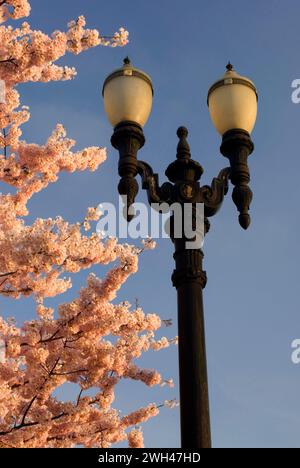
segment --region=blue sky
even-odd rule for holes
[[[252,225],[246,233],[240,229],[235,208],[229,196],[213,222],[205,243],[205,266],[209,282],[205,290],[206,326],[213,442],[215,447],[300,447],[298,428],[300,420],[300,367],[291,363],[291,341],[300,337],[299,263],[299,236],[300,106],[291,102],[291,82],[300,77],[299,40],[300,3],[296,0],[254,0],[250,3],[244,0],[181,1],[177,0],[147,1],[54,0],[50,2],[32,0],[31,25],[47,32],[65,28],[67,21],[83,13],[90,27],[97,27],[105,36],[123,26],[130,31],[130,44],[124,49],[97,48],[79,57],[68,56],[64,62],[77,67],[78,76],[75,82],[25,85],[20,88],[24,105],[31,106],[32,120],[24,128],[24,136],[30,141],[43,143],[57,122],[62,122],[80,147],[95,145],[107,146],[109,150],[108,162],[96,173],[63,175],[57,183],[32,200],[30,218],[62,215],[72,221],[82,219],[87,207],[105,201],[117,201],[117,156],[109,143],[111,129],[105,118],[101,96],[101,88],[106,75],[119,66],[127,53],[135,65],[151,75],[155,91],[152,115],[145,128],[147,143],[139,156],[150,162],[163,180],[165,167],[175,156],[177,126],[188,126],[192,154],[204,167],[203,183],[208,183],[227,162],[219,153],[220,140],[210,121],[206,105],[207,89],[222,74],[229,59],[239,72],[253,79],[259,91],[259,114],[253,137],[256,148],[250,160],[254,198],[251,209]],[[175,326],[166,332],[171,336],[176,334],[176,295],[170,281],[173,265],[171,241],[161,239],[155,252],[144,254],[138,275],[128,280],[118,299],[138,300],[147,312],[157,312],[164,318],[172,318]],[[163,410],[160,416],[144,427],[147,447],[179,447],[178,410]],[[119,390],[117,402],[124,411],[135,408],[139,403],[161,401],[178,395],[178,390],[146,389],[138,384],[125,383]],[[177,356],[175,348],[145,357],[144,362],[177,381]],[[1,312],[6,315],[18,314],[19,320],[33,316],[31,300],[17,302],[1,300]],[[74,278],[73,296],[87,276],[85,272]],[[140,193],[139,200],[144,200],[144,194]],[[62,300],[71,298],[69,292]]]

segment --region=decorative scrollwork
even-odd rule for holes
[[[213,179],[211,186],[206,185],[200,188],[200,201],[204,203],[205,209],[205,216],[210,217],[216,214],[220,208],[222,204],[224,197],[228,191],[228,182],[230,178],[231,169],[229,167],[222,169],[217,177]]]
[[[142,180],[142,188],[147,191],[148,198],[149,204],[156,203],[170,202],[172,197],[173,187],[172,183],[164,183],[160,188],[159,183],[158,174],[154,173],[152,168],[148,163],[141,161],[137,161],[137,170]]]

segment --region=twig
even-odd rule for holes
[[[15,59],[11,57],[12,58],[1,60],[0,59],[0,63],[10,63],[17,67],[18,67],[18,64],[16,63],[16,59]]]
[[[7,158],[7,151],[6,138],[7,134],[6,136],[6,132],[5,128],[3,128],[4,144],[4,156],[6,160]]]

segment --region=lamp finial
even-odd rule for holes
[[[234,68],[230,61],[229,61],[226,67],[227,71],[232,71]]]

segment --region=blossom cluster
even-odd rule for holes
[[[172,381],[163,381],[158,371],[139,368],[135,363],[143,353],[152,348],[154,333],[162,325],[158,315],[144,313],[140,308],[132,309],[129,303],[112,304],[111,300],[129,273],[123,266],[129,262],[135,268],[131,252],[123,251],[120,265],[111,270],[105,279],[101,280],[94,275],[89,276],[87,285],[81,289],[79,296],[71,302],[60,305],[57,319],[53,319],[53,311],[41,304],[37,306],[39,318],[26,323],[19,329],[13,321],[0,320],[0,333],[6,345],[6,359],[0,366],[0,442],[3,446],[25,448],[50,447],[72,447],[79,444],[88,447],[108,447],[117,442],[127,440],[130,447],[142,447],[143,440],[141,430],[135,430],[137,426],[158,414],[159,408],[154,403],[122,416],[113,406],[116,385],[123,379],[131,379],[140,381],[149,386],[160,384],[172,385]],[[67,382],[78,385],[78,396],[75,401],[62,402],[54,396],[55,390]]]
[[[92,147],[74,152],[75,141],[67,137],[64,127],[59,123],[43,146],[22,141],[22,125],[30,120],[29,108],[21,105],[16,85],[29,82],[45,82],[72,79],[76,73],[75,69],[55,64],[68,52],[76,54],[95,46],[124,46],[128,40],[128,32],[122,28],[110,37],[101,36],[98,31],[87,29],[84,16],[69,24],[67,32],[55,31],[51,36],[32,29],[27,22],[16,28],[0,24],[0,78],[6,85],[5,103],[0,105],[0,181],[12,189],[10,193],[0,194],[0,295],[15,299],[31,295],[36,302],[36,317],[19,327],[14,320],[0,317],[0,340],[5,343],[5,359],[0,364],[0,447],[34,448],[41,447],[107,447],[126,439],[130,447],[143,447],[143,436],[139,425],[160,412],[158,406],[153,403],[123,416],[114,406],[116,385],[124,378],[139,381],[148,386],[159,385],[174,386],[171,379],[164,380],[157,371],[140,368],[137,361],[144,352],[168,347],[171,343],[165,338],[156,340],[155,333],[161,326],[161,319],[155,314],[146,314],[138,307],[133,308],[127,303],[117,304],[115,300],[119,289],[138,268],[138,256],[142,250],[154,248],[154,243],[147,239],[142,249],[120,244],[116,239],[101,240],[96,233],[89,234],[90,223],[96,221],[102,213],[90,207],[83,222],[72,224],[61,218],[37,219],[31,224],[27,224],[28,203],[32,197],[57,180],[62,171],[95,171],[106,159],[105,148]],[[104,279],[90,273],[86,284],[74,300],[61,304],[56,311],[46,304],[47,299],[63,293],[72,286],[70,274],[101,265],[111,265]],[[31,4],[26,0],[0,0],[0,23],[29,16]],[[57,389],[67,383],[77,384],[78,394],[75,401],[61,401],[56,394]]]

